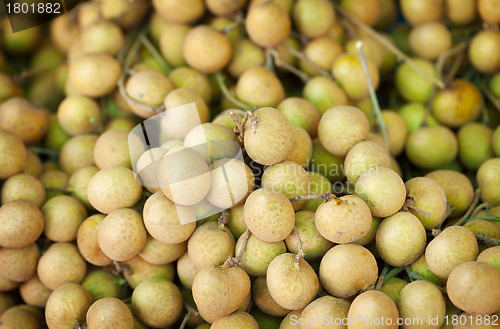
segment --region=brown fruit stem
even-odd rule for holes
[[[386,150],[389,151],[389,145],[386,127],[385,123],[381,114],[380,106],[371,79],[369,72],[368,66],[365,55],[363,49],[363,45],[362,41],[357,41],[356,45],[366,77],[368,87],[371,101],[378,123],[378,127],[382,134],[383,139]]]
[[[435,84],[441,89],[446,88],[444,84],[438,77],[430,75],[426,72],[417,64],[409,57],[396,47],[393,43],[382,36],[375,30],[369,26],[359,20],[341,8],[337,5],[335,5],[337,12],[347,20],[358,28],[372,37],[387,49],[391,52],[397,56],[398,60],[402,60],[419,72],[429,80]]]
[[[255,133],[257,130],[257,124],[259,120],[252,112],[248,111],[247,111],[244,116],[241,122],[239,120],[237,116],[232,111],[230,114],[231,118],[236,125],[234,129],[234,132],[238,134],[238,138],[241,143],[244,139],[245,129],[244,127],[249,118],[250,119],[252,123],[253,132]]]
[[[470,216],[474,211],[474,210],[477,206],[479,202],[480,197],[480,193],[479,190],[476,190],[474,194],[474,197],[472,202],[467,211],[454,225],[455,226],[460,226],[464,224],[464,223]]]
[[[471,217],[466,220],[465,220],[464,224],[471,221],[476,220],[480,220],[478,219],[494,222],[500,222],[500,217],[494,216],[482,216],[474,217],[476,216],[471,216]]]
[[[415,201],[413,196],[409,193],[403,206],[401,209],[403,211],[407,211],[414,210],[420,213],[426,218],[430,217],[432,214],[421,209],[415,206]]]
[[[13,75],[12,80],[17,84],[23,84],[26,79],[44,72],[57,67],[60,63],[50,63],[36,68],[30,69],[26,69],[15,75]]]
[[[131,271],[128,265],[127,264],[123,264],[114,260],[112,262],[114,266],[117,273],[119,274],[126,273]]]
[[[494,245],[495,246],[500,246],[500,239],[496,239],[488,237],[489,236],[485,233],[483,233],[475,235],[476,239],[479,241]]]
[[[169,64],[168,64],[160,53],[156,48],[146,36],[145,34],[140,34],[139,38],[142,44],[149,52],[152,56],[160,65],[165,74],[169,74],[172,70],[172,69]]]
[[[239,12],[235,14],[233,22],[224,28],[223,28],[221,32],[225,34],[227,34],[231,32],[232,30],[240,25],[244,22],[244,19],[242,11],[239,11]]]
[[[283,45],[287,51],[288,51],[293,55],[312,66],[316,70],[323,76],[333,79],[333,78],[330,73],[325,70],[321,67],[315,63],[314,63],[309,59],[301,52],[288,45],[284,44]]]
[[[273,48],[269,48],[268,50],[270,54],[274,60],[275,65],[295,75],[300,78],[302,82],[306,83],[309,79],[309,75],[304,72],[301,70],[285,62],[280,59],[279,54],[277,50]]]
[[[303,245],[299,233],[295,226],[293,229],[293,231],[297,238],[298,246],[298,252],[296,256],[294,257],[294,261],[297,266],[303,260],[305,256],[305,254],[303,250]]]
[[[468,43],[464,41],[447,51],[443,53],[439,56],[435,65],[435,69],[436,75],[439,79],[442,79],[442,73],[446,60],[453,56],[461,54],[467,47]],[[432,102],[435,96],[436,92],[436,85],[434,85],[432,92],[431,90],[431,95],[427,105],[427,110],[421,125],[423,127],[427,126],[427,121],[429,116],[432,109]],[[450,81],[446,80],[444,81],[447,83]]]
[[[226,210],[223,210],[221,215],[218,219],[218,225],[223,229],[225,224],[227,224],[228,219],[228,215]]]
[[[244,255],[249,238],[251,234],[250,230],[248,228],[243,234],[241,238],[242,238],[243,243],[242,247],[236,258],[238,261],[238,263],[241,263]]]
[[[329,192],[324,192],[324,193],[309,195],[300,196],[296,196],[292,198],[289,198],[290,202],[295,202],[299,201],[304,200],[321,199],[325,201],[325,202],[338,199],[336,195]]]
[[[241,109],[245,111],[251,111],[253,110],[251,106],[247,105],[238,99],[229,91],[224,82],[225,78],[220,72],[216,72],[215,75],[216,80],[219,87],[224,96],[230,100],[230,101]]]
[[[375,290],[380,290],[385,280],[386,275],[388,274],[389,270],[387,266],[385,266],[382,270],[380,275],[374,287]]]
[[[198,312],[190,305],[188,303],[184,303],[184,305],[188,311],[183,319],[183,320],[179,328],[180,329],[184,329],[187,324],[187,323],[191,317],[198,315]]]
[[[490,91],[488,87],[484,86],[483,86],[482,90],[487,98],[493,104],[496,109],[500,112],[500,100],[495,97]]]

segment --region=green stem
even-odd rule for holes
[[[295,75],[301,79],[304,83],[308,81],[309,80],[309,76],[304,72],[297,68],[285,62],[280,59],[279,54],[275,49],[269,49],[269,51],[274,60],[275,65]]]
[[[232,95],[230,91],[227,88],[224,82],[224,76],[219,72],[218,71],[215,75],[218,85],[225,97],[227,97],[229,100],[231,102],[237,106],[241,109],[245,111],[249,111],[252,112],[253,110],[251,107],[245,104]]]
[[[363,49],[363,45],[362,41],[356,41],[356,47],[358,50],[362,65],[365,72],[367,82],[371,101],[376,116],[378,121],[378,125],[382,134],[382,135],[386,149],[389,153],[389,144],[386,127],[385,123],[382,116],[380,107],[375,90],[372,83],[367,63],[365,55]]]
[[[470,216],[473,212],[479,202],[480,195],[479,190],[476,190],[474,196],[474,198],[466,213],[453,225],[456,226],[460,226],[464,224],[464,223]]]
[[[171,71],[172,69],[160,53],[156,48],[146,36],[147,35],[143,34],[140,36],[140,40],[142,44],[150,53],[153,57],[160,65],[163,71],[168,75]]]
[[[489,90],[487,86],[483,86],[482,90],[488,99],[494,106],[500,113],[500,100],[495,97]]]
[[[496,239],[488,237],[485,233],[481,234],[475,235],[476,239],[483,242],[492,244],[496,246],[500,246],[500,239]]]
[[[59,151],[44,148],[40,147],[32,146],[27,149],[37,154],[43,154],[48,155],[52,157],[58,157],[59,153]]]
[[[385,283],[390,279],[397,276],[400,273],[406,268],[402,267],[397,267],[395,268],[394,268],[387,273],[384,278],[383,283]]]
[[[476,220],[484,220],[492,222],[500,222],[500,217],[492,216],[479,216],[477,217],[471,217],[464,221],[464,224],[471,221]]]
[[[385,280],[385,276],[386,276],[389,270],[389,269],[386,265],[382,270],[382,271],[378,279],[374,288],[376,290],[380,290]]]

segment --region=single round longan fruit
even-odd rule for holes
[[[493,30],[483,30],[475,34],[470,43],[469,48],[469,58],[473,66],[479,71],[485,74],[491,74],[497,72],[500,68],[500,32]]]
[[[80,285],[76,283],[67,283],[58,287],[50,296],[47,302],[45,310],[45,319],[49,328],[72,328],[75,323],[75,319],[84,319],[87,311],[93,302],[93,299],[90,293]]]
[[[101,53],[113,56],[117,55],[124,43],[124,35],[121,29],[116,23],[106,20],[99,20],[83,28],[79,38],[81,41],[84,52],[89,53]]]
[[[173,83],[164,75],[154,70],[144,70],[134,74],[126,81],[125,88],[127,94],[133,101],[127,100],[127,104],[129,105],[133,112],[143,118],[148,118],[156,114],[153,110],[147,110],[142,106],[151,107],[157,107],[161,105],[169,92],[174,89]]]
[[[431,229],[436,227],[442,223],[445,219],[447,214],[447,203],[445,191],[438,183],[431,179],[426,177],[416,177],[407,181],[405,184],[406,189],[408,193],[414,201],[414,206],[419,209],[412,208],[410,210],[422,223],[426,229]]]
[[[378,277],[378,268],[375,258],[368,249],[356,244],[344,244],[335,246],[328,251],[324,256],[321,261],[319,272],[319,276],[322,286],[331,294],[335,297],[346,298],[353,296],[358,292],[366,289],[375,284]]]
[[[37,318],[37,315],[32,312],[31,306],[25,305],[17,305],[7,309],[7,310],[0,315],[0,322],[3,328],[9,328],[37,329],[41,328],[40,319]]]
[[[384,321],[379,320],[382,325],[376,325],[376,327],[387,329],[397,329],[398,327],[399,314],[397,306],[391,298],[382,292],[375,290],[370,290],[362,293],[353,300],[347,316],[348,319],[360,319],[353,328],[360,329],[366,329],[374,327],[373,323],[377,323],[375,319],[384,319]]]
[[[105,266],[111,264],[111,259],[103,253],[99,244],[97,237],[99,227],[104,219],[105,216],[101,214],[96,214],[98,215],[93,215],[83,221],[79,228],[76,236],[76,240],[80,253],[85,260],[90,263],[97,266]]]
[[[48,299],[52,292],[52,291],[43,284],[36,275],[30,279],[22,284],[19,288],[20,295],[25,303],[39,307],[44,308]]]
[[[443,12],[443,0],[401,0],[401,10],[404,16],[409,23],[415,26],[426,22],[439,21],[441,20]]]
[[[368,120],[362,111],[352,106],[338,106],[330,109],[323,114],[319,123],[318,131],[318,135],[321,143],[325,148],[329,152],[336,156],[344,157],[349,150],[357,143],[363,140],[367,137],[370,128]]]
[[[84,167],[94,165],[93,150],[98,137],[97,135],[89,134],[77,135],[68,140],[63,146],[59,155],[59,162],[62,169],[67,173],[71,174]]]
[[[0,246],[7,248],[23,248],[27,247],[36,241],[43,231],[44,223],[44,218],[42,213],[36,205],[29,201],[21,200],[17,200],[6,203],[0,209],[0,225],[2,229],[0,232]]]
[[[262,240],[269,242],[276,242],[284,240],[293,230],[295,219],[293,206],[286,196],[282,193],[261,188],[252,192],[245,202],[244,209],[244,215],[245,223],[252,233]]]
[[[104,218],[98,229],[98,242],[103,253],[111,259],[117,261],[126,261],[137,255],[145,245],[147,237],[147,233],[143,223],[141,215],[133,209],[123,208],[114,211]]]
[[[353,16],[362,22],[368,25],[373,26],[377,23],[381,9],[379,1],[361,0],[342,0],[340,3],[340,7],[349,14]]]
[[[323,115],[328,110],[333,107],[349,104],[348,98],[344,90],[338,86],[336,82],[330,78],[322,76],[316,76],[306,81],[308,82],[304,85],[303,94],[304,98],[316,107],[320,114]]]
[[[140,284],[134,290],[132,297],[131,306],[134,313],[142,322],[149,326],[157,328],[170,326],[176,322],[181,316],[183,308],[183,299],[180,291],[172,282],[162,279],[151,279]]]
[[[467,80],[460,79],[452,82],[450,86],[437,92],[432,103],[432,112],[435,118],[440,122],[452,128],[457,128],[466,123],[475,120],[480,113],[483,103],[483,99],[481,93],[477,87]]]
[[[299,0],[294,4],[293,11],[293,18],[294,24],[298,31],[299,32],[309,38],[313,38],[325,35],[329,30],[335,20],[335,12],[332,4],[325,0],[315,0],[311,1],[305,0]]]
[[[434,180],[443,188],[446,196],[446,200],[453,208],[449,217],[454,217],[459,216],[465,213],[474,198],[474,188],[469,178],[465,175],[459,172],[451,170],[437,170],[429,173],[425,176]]]
[[[383,147],[371,141],[361,141],[353,146],[348,152],[344,161],[345,174],[350,183],[356,184],[361,174],[370,168],[378,166],[391,167],[391,161],[388,153]]]
[[[159,182],[164,194],[172,201],[177,204],[187,206],[196,204],[203,200],[207,194],[210,188],[210,183],[211,175],[208,166],[202,156],[192,148],[181,146],[173,149],[166,153],[162,159],[160,165],[160,169],[158,173]]]
[[[210,329],[238,329],[242,328],[253,329],[258,329],[259,325],[253,316],[248,313],[240,311],[237,311],[232,314],[222,317],[216,320],[210,327]]]
[[[176,205],[171,201],[161,192],[156,192],[148,198],[144,206],[143,213],[143,220],[148,233],[156,239],[165,243],[178,243],[186,241],[192,234],[196,227],[194,214],[191,208]]]
[[[406,142],[405,149],[406,154],[411,163],[419,167],[427,169],[439,169],[444,167],[454,160],[458,152],[458,140],[452,130],[444,126],[437,126],[433,127],[422,127],[410,134]]]
[[[166,60],[175,67],[181,67],[186,64],[183,54],[182,49],[183,43],[186,35],[187,35],[191,28],[189,25],[183,24],[173,24],[168,23],[162,28],[161,33],[158,40],[159,44],[159,49],[161,53]]]
[[[252,120],[248,120],[244,127],[245,132],[244,137],[244,144],[247,154],[255,161],[264,165],[272,165],[283,161],[289,154],[294,142],[293,135],[292,126],[283,114],[274,108],[266,107],[256,110],[253,114],[258,120],[257,124],[252,124]]]
[[[5,101],[0,104],[0,128],[9,131],[23,140],[28,145],[34,144],[42,139],[45,135],[49,126],[49,117],[44,110],[34,107],[25,99],[21,97],[14,97]]]
[[[369,169],[362,174],[355,185],[355,194],[367,203],[373,215],[377,217],[387,217],[395,213],[400,210],[404,203],[406,198],[406,190],[403,182],[401,178],[396,172],[389,168],[380,166],[377,166]],[[387,193],[381,194],[381,190],[387,191]]]
[[[400,317],[404,319],[437,319],[437,321],[432,323],[428,320],[423,320],[423,323],[426,328],[440,328],[443,323],[446,312],[446,304],[444,296],[436,285],[424,280],[419,280],[410,283],[401,290],[397,304]],[[401,327],[409,329],[419,327],[420,325],[405,324]]]
[[[87,274],[81,283],[81,285],[91,293],[92,297],[96,300],[106,297],[114,297],[118,298],[122,297],[123,293],[123,285],[120,278],[116,275],[106,270],[93,270]]]
[[[499,258],[500,252],[500,246],[494,246],[496,247],[491,247],[486,249],[479,254],[477,258],[478,263],[479,262],[485,262],[490,264],[494,266],[498,269],[500,270],[500,256]]]
[[[498,188],[498,185],[500,181],[499,169],[500,167],[500,158],[493,158],[484,162],[479,168],[476,175],[476,178],[480,188],[481,194],[481,199],[486,202],[488,202],[494,206],[500,205],[500,192]]]
[[[161,123],[162,131],[168,137],[172,139],[184,139],[188,132],[193,128],[201,123],[207,122],[209,118],[209,110],[203,98],[193,90],[186,88],[177,88],[168,93],[164,100],[164,105],[166,110],[163,115]]]
[[[356,100],[361,99],[369,95],[368,83],[366,77],[360,58],[357,56],[346,54],[344,54],[337,57],[332,66],[332,74],[339,83],[342,88],[350,98]],[[372,84],[374,89],[377,89],[380,81],[380,76],[379,71],[375,63],[371,60],[367,58],[366,60]]]
[[[239,265],[243,269],[250,275],[257,276],[265,276],[268,267],[271,261],[277,256],[286,252],[286,247],[284,241],[272,242],[267,242],[258,238],[253,234],[251,234],[246,242],[246,247],[244,251],[243,257]],[[241,251],[245,242],[245,235],[239,238],[235,248],[235,254],[238,255]]]
[[[313,144],[310,136],[307,131],[302,128],[297,126],[293,126],[292,129],[294,139],[294,143],[291,150],[286,159],[287,160],[296,163],[305,168],[310,164],[312,158],[313,150]]]
[[[99,136],[94,147],[93,154],[95,164],[100,169],[111,167],[119,166],[131,168],[128,139],[128,133],[121,130],[108,130]]]
[[[384,261],[392,266],[399,267],[409,265],[419,258],[423,253],[425,249],[427,241],[426,233],[424,227],[418,218],[409,212],[399,212],[384,219],[381,223],[376,232],[376,242],[377,250],[380,256]]]
[[[479,0],[478,3],[478,10],[480,15],[483,20],[489,23],[494,24],[499,24],[500,22],[500,7],[499,9],[500,3],[496,0]]]
[[[371,37],[365,36],[361,36],[350,40],[345,44],[346,52],[347,53],[355,56],[359,55],[359,52],[355,45],[359,42],[362,42],[363,48],[366,58],[371,60],[380,70],[384,64],[384,61],[386,57],[386,52],[381,44],[377,41]]]
[[[89,54],[85,54],[72,61],[69,68],[68,77],[69,81],[76,91],[86,96],[93,97],[100,97],[110,93],[115,89],[121,73],[121,67],[118,61],[109,55],[101,53],[91,53]]]
[[[255,67],[249,69],[242,74],[236,85],[236,96],[241,100],[250,105],[259,107],[274,106],[278,105],[285,97],[284,89],[282,84],[275,74],[263,67]]]
[[[184,23],[188,24],[193,22],[199,19],[205,13],[205,8],[202,0],[192,0],[184,1],[181,3],[175,0],[155,0],[153,2],[153,6],[160,16],[164,19],[169,22],[176,23]]]
[[[476,315],[487,315],[492,313],[500,308],[500,270],[487,263],[470,261],[459,265],[451,272],[448,278],[447,285],[447,293],[452,303],[459,308],[466,312]]]
[[[460,128],[457,134],[459,145],[459,158],[461,162],[467,169],[476,170],[480,167],[480,165],[490,158],[494,157],[494,152],[492,146],[493,130],[486,125],[475,122],[469,122]]]
[[[25,282],[35,274],[37,263],[40,257],[40,252],[38,246],[34,243],[26,247],[13,249],[9,248],[0,248],[0,274],[3,278],[18,282]]]
[[[205,73],[214,73],[223,69],[230,61],[232,53],[232,48],[230,42],[224,34],[207,25],[198,25],[190,30],[184,39],[183,48],[183,54],[186,61],[190,66]]]
[[[287,39],[291,29],[291,22],[288,13],[278,4],[272,1],[269,1],[256,4],[250,7],[249,11],[246,17],[245,24],[246,30],[251,40],[258,45],[265,48],[277,46],[281,44]]]
[[[297,126],[303,128],[310,134],[311,138],[317,137],[317,130],[319,122],[320,116],[319,112],[314,105],[305,99],[300,98],[296,97],[291,97],[283,100],[276,108],[285,115],[288,120],[293,126]]]
[[[413,52],[420,57],[430,60],[435,60],[442,54],[451,48],[452,44],[452,37],[451,33],[445,25],[439,22],[427,22],[411,28],[408,41]]]
[[[94,100],[88,97],[79,95],[73,95],[65,98],[60,104],[57,111],[57,118],[63,129],[70,135],[75,135],[91,133],[96,131],[100,124],[101,120],[101,114],[99,106]]]
[[[419,275],[425,279],[425,280],[430,282],[436,285],[441,286],[445,285],[446,280],[443,279],[436,276],[430,269],[427,263],[425,258],[425,254],[423,254],[420,258],[410,265],[411,270]]]
[[[467,228],[460,226],[451,226],[442,231],[439,235],[430,242],[427,247],[425,253],[425,259],[431,271],[440,278],[446,279],[457,266],[463,263],[475,260],[478,254],[478,243],[473,233]]]
[[[58,242],[51,245],[40,258],[37,268],[37,273],[40,280],[47,288],[53,290],[65,283],[71,282],[78,283],[82,281],[86,273],[86,263],[80,254],[76,246],[72,243]]]
[[[188,88],[194,91],[201,96],[206,103],[210,103],[213,93],[213,89],[210,81],[206,75],[192,68],[188,67],[180,67],[171,71],[168,77],[172,82],[176,88]]]
[[[231,16],[233,15],[245,6],[247,0],[207,0],[206,3],[207,8],[210,12],[216,16],[220,17]]]
[[[284,253],[274,258],[270,264],[267,271],[266,278],[270,295],[276,302],[280,306],[290,310],[297,310],[303,308],[313,300],[317,293],[319,288],[319,281],[317,276],[312,267],[303,259],[299,262],[295,262],[295,255],[291,253]]]
[[[295,227],[296,231],[292,232],[285,240],[286,245],[289,251],[295,253],[299,253],[299,243],[298,238],[300,237],[302,244],[302,249],[305,254],[304,258],[308,261],[321,259],[326,252],[333,246],[332,242],[324,238],[317,229],[315,221],[315,213],[311,211],[301,211],[296,213],[295,218]]]
[[[91,205],[101,213],[108,214],[115,210],[122,208],[131,207],[135,205],[139,199],[142,191],[142,186],[138,185],[135,179],[134,174],[130,169],[123,167],[109,167],[101,170],[93,176],[88,184],[87,191],[87,196]]]
[[[10,177],[4,182],[1,193],[1,204],[5,204],[11,201],[18,200],[24,200],[33,202],[36,206],[40,207],[43,203],[45,201],[46,195],[45,189],[41,181],[33,176],[26,174],[20,173],[22,174],[17,174]]]
[[[89,166],[80,169],[74,172],[69,178],[67,185],[71,191],[71,195],[76,198],[85,205],[86,208],[92,210],[93,208],[88,199],[87,194],[87,188],[90,181],[93,176],[99,172],[99,169],[95,166]]]
[[[210,189],[206,197],[209,202],[217,207],[224,209],[231,208],[236,205],[241,204],[251,192],[254,188],[255,180],[254,176],[250,168],[243,162],[236,159],[221,159],[212,164]]]
[[[370,209],[364,201],[355,195],[347,195],[335,200],[326,202],[320,205],[316,211],[315,221],[316,227],[321,235],[329,241],[340,244],[353,242],[367,234],[370,229],[372,222],[372,215]]]
[[[139,254],[139,256],[149,263],[157,265],[161,265],[170,263],[177,260],[179,258],[186,252],[187,248],[187,241],[179,243],[173,244],[167,244],[153,238],[149,234],[147,240],[143,248]]]
[[[339,319],[346,319],[350,306],[350,302],[344,299],[332,297],[333,296],[326,295],[315,300],[308,305],[302,310],[301,317],[305,319],[319,319],[327,317],[330,319]],[[301,326],[305,329],[314,329],[318,328],[317,323],[306,323]],[[339,322],[337,320],[336,327],[341,328],[346,326],[337,325]]]
[[[105,297],[93,303],[89,308],[86,315],[86,324],[88,329],[114,328],[119,329],[131,329],[134,327],[134,323],[132,313],[125,303],[118,299],[113,297]]]
[[[127,267],[130,270],[124,273],[124,277],[130,287],[134,289],[140,284],[145,281],[152,279],[162,279],[172,281],[175,279],[175,267],[172,263],[161,265],[152,264],[146,261],[138,255],[124,263]]]
[[[219,318],[226,316],[237,310],[251,292],[251,285],[249,277],[244,270],[238,267],[213,267],[209,266],[200,270],[194,280],[192,288],[193,297],[199,312],[205,321],[212,323]]]
[[[196,229],[188,241],[188,249],[189,257],[197,267],[202,268],[208,266],[220,266],[230,257],[234,257],[235,241],[233,236],[228,228],[221,227],[215,222],[206,222]]]
[[[427,77],[405,62],[400,65],[396,70],[395,79],[396,87],[399,93],[404,99],[408,101],[425,103],[430,99],[434,86],[432,82]],[[419,58],[413,58],[414,63],[420,67],[422,71],[426,72],[430,76],[435,75],[435,70],[431,61]]]
[[[81,224],[87,217],[87,212],[85,207],[80,201],[73,197],[64,195],[60,195],[52,198],[43,205],[42,210],[45,220],[44,235],[52,241],[61,242],[69,242],[75,240],[79,228]]]
[[[38,177],[42,174],[43,170],[43,165],[41,160],[39,156],[35,153],[33,151],[27,150],[27,158],[26,156],[25,166],[22,172],[33,176]]]
[[[227,70],[233,77],[238,78],[246,71],[251,68],[256,67],[263,66],[265,62],[265,55],[263,50],[249,39],[243,39],[235,42],[233,46],[233,52],[231,61],[228,65]]]
[[[188,252],[185,252],[177,261],[176,268],[177,272],[177,276],[178,276],[181,283],[184,288],[191,289],[195,277],[200,270],[189,258]]]
[[[453,24],[461,26],[469,24],[475,21],[477,14],[477,1],[473,0],[446,0],[445,12],[447,17]]]
[[[389,150],[390,154],[394,156],[398,156],[403,151],[408,133],[408,129],[405,122],[399,114],[393,111],[387,110],[381,112],[386,128]]]

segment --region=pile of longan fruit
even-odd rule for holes
[[[13,33],[7,17],[0,24],[0,329],[142,329],[146,328],[241,329],[397,329],[483,329],[500,327],[500,0],[93,0],[79,3],[74,9],[44,25]]]

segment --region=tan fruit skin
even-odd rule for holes
[[[326,202],[320,205],[316,211],[315,221],[316,227],[321,235],[328,240],[335,243],[351,243],[364,236],[370,229],[372,222],[372,216],[369,208],[365,202],[357,196],[351,195],[346,195],[337,200]]]
[[[88,329],[99,329],[103,328],[124,329],[133,329],[134,323],[132,314],[128,307],[120,299],[109,297],[105,297],[93,303],[87,311],[86,320]]]
[[[474,195],[474,189],[469,179],[464,174],[450,170],[438,170],[429,173],[425,176],[434,180],[442,187],[445,192],[447,202],[456,207],[449,216],[454,217],[464,214],[473,199]]]
[[[235,242],[234,238],[229,228],[220,226],[215,222],[207,222],[198,227],[188,241],[188,250],[189,256],[192,261],[197,267],[202,268],[208,266],[217,266],[221,265],[230,257],[234,257]]]
[[[168,280],[173,281],[175,274],[175,269],[172,263],[161,265],[157,265],[149,263],[141,258],[140,256],[137,256],[124,263],[129,267],[130,271],[124,273],[124,277],[130,287],[134,289],[141,283],[147,280],[155,278],[159,278]]]
[[[425,257],[431,271],[439,277],[446,280],[455,267],[462,263],[475,260],[478,254],[478,245],[475,236],[466,228],[459,226],[451,226],[442,231],[438,236],[427,245],[425,253]]]
[[[378,166],[391,167],[391,160],[389,155],[383,147],[372,141],[361,141],[352,147],[347,154],[344,161],[345,175],[351,183],[356,184],[361,174],[370,168]]]
[[[265,276],[270,262],[277,256],[286,252],[287,250],[285,243],[283,241],[273,242],[267,242],[256,237],[255,235],[251,234],[247,241],[245,251],[242,260],[239,265],[242,268],[250,275],[257,276]],[[238,240],[235,249],[235,254],[239,255],[244,244],[243,237]]]
[[[230,314],[236,310],[250,293],[251,285],[248,275],[239,267],[220,268],[208,267],[204,267],[195,278],[192,289],[194,299],[200,314],[207,322],[212,323],[219,318],[223,317]]]
[[[284,240],[293,230],[295,219],[295,215],[293,207],[291,203],[285,195],[279,192],[275,193],[264,189],[258,189],[251,193],[247,199],[244,206],[244,218],[248,229],[260,239],[269,242],[278,242]]]
[[[366,289],[375,283],[378,277],[378,267],[375,259],[372,253],[367,249],[361,246],[354,244],[346,244],[344,245],[338,245],[329,250],[322,259],[320,267],[319,276],[321,283],[326,290],[335,297],[346,298],[350,297],[362,290]]]
[[[34,314],[27,309],[22,308],[19,306],[15,306],[6,310],[0,317],[0,322],[2,325],[2,327],[9,328],[36,329],[39,329],[40,327],[39,321]]]
[[[286,11],[279,5],[273,2],[263,2],[250,7],[249,13],[246,18],[246,28],[251,40],[261,47],[274,47],[284,42],[287,38],[291,29],[291,21]]]
[[[317,276],[313,269],[305,260],[301,260],[298,264],[293,261],[296,254],[286,253],[278,256],[272,261],[268,268],[266,276],[269,291],[272,298],[282,307],[292,310],[302,309],[314,299],[319,289],[319,281]]]
[[[403,324],[402,329],[439,329],[443,323],[446,310],[446,303],[443,295],[437,286],[425,280],[419,280],[410,283],[403,288],[399,296],[399,300],[397,304],[400,315],[401,318],[418,319],[422,319],[422,325],[418,324]],[[430,323],[429,319],[434,319],[438,318],[437,324]]]
[[[232,314],[216,320],[209,329],[259,329],[259,326],[256,320],[248,313],[239,311]]]
[[[139,256],[148,262],[157,265],[161,265],[170,263],[177,260],[179,258],[186,252],[187,248],[187,241],[176,244],[167,244],[155,239],[148,234],[148,238],[144,247],[139,254]]]
[[[423,213],[413,209],[411,211],[422,223],[426,229],[434,228],[443,222],[446,217],[447,207],[447,203],[445,191],[443,189],[438,183],[429,178],[423,177],[416,177],[406,182],[405,185],[407,192],[412,195],[415,201],[415,206],[424,211],[430,213],[430,216],[426,217]]]
[[[48,299],[45,310],[45,317],[48,327],[52,329],[62,329],[71,328],[74,324],[76,318],[84,318],[87,311],[93,301],[92,297],[88,291],[78,284],[74,283],[66,283],[55,290]]]
[[[80,253],[85,260],[90,263],[97,266],[106,266],[110,264],[112,260],[104,254],[99,246],[97,236],[99,227],[103,220],[105,216],[101,214],[97,214],[87,218],[80,226],[77,232],[77,245]]]
[[[24,248],[13,249],[3,248],[0,249],[0,274],[3,278],[18,282],[23,282],[29,279],[36,271],[37,263],[40,257],[40,252],[38,246],[34,243]]]
[[[491,314],[500,309],[500,270],[487,263],[479,262],[468,262],[457,266],[451,273],[448,279],[446,288],[450,299],[454,305],[468,313],[475,315],[486,315]]]
[[[23,170],[27,154],[26,148],[24,144],[21,139],[16,136],[8,131],[0,130],[0,148],[1,152],[0,163],[0,179],[4,179]]]
[[[253,282],[252,293],[253,300],[256,306],[265,313],[273,316],[280,317],[284,316],[290,312],[290,310],[284,308],[277,304],[272,297],[267,286],[267,282],[265,277],[259,277]]]
[[[375,326],[376,328],[385,329],[394,329],[398,328],[397,322],[399,315],[398,309],[392,299],[380,291],[374,290],[369,290],[357,296],[352,303],[347,316],[353,320],[353,324],[348,327],[350,329],[371,329],[375,327],[370,321],[376,319],[389,318],[392,320],[392,324],[388,324],[386,319],[383,324]],[[355,321],[360,316],[367,320]]]
[[[330,296],[326,296],[318,298],[305,307],[300,316],[305,319],[320,319],[324,316],[333,317],[333,319],[342,319],[347,318],[348,311],[351,303],[344,299],[337,298]],[[326,326],[319,324],[308,324],[307,322],[301,326],[301,329],[320,329]],[[333,329],[346,329],[347,327],[341,324],[342,325],[327,326]]]
[[[23,248],[28,246],[36,241],[43,231],[44,223],[44,218],[42,212],[31,202],[23,200],[15,200],[3,205],[0,209],[0,227],[2,228],[0,231],[0,246],[8,248]]]

